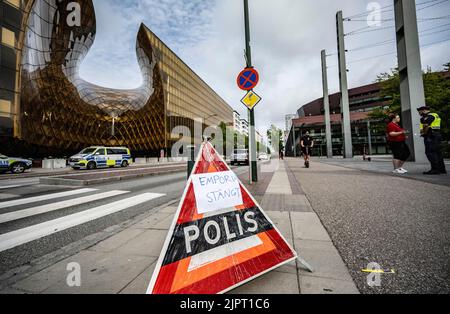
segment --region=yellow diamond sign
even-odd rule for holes
[[[263,99],[253,91],[249,91],[246,95],[241,101],[241,102],[251,110]]]

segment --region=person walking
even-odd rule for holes
[[[425,150],[426,155],[431,165],[431,170],[423,173],[425,175],[432,175],[447,174],[446,168],[441,148],[442,137],[441,132],[441,120],[438,114],[431,112],[431,108],[428,106],[424,106],[417,109],[422,118],[421,117],[420,124],[421,136],[424,138]]]
[[[301,148],[305,162],[305,167],[308,168],[310,167],[310,160],[311,150],[314,146],[314,141],[312,137],[310,135],[309,131],[306,131],[305,135],[301,138]]]
[[[410,150],[406,142],[406,135],[408,132],[401,127],[400,124],[401,119],[399,115],[395,114],[391,114],[389,117],[389,122],[387,126],[388,145],[393,153],[393,161],[394,169],[393,173],[398,174],[404,174],[408,172],[407,170],[403,168],[404,164],[410,156]]]

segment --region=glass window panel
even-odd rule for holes
[[[20,0],[6,0],[6,4],[7,3],[16,7],[16,8],[20,8]]]
[[[12,31],[4,27],[2,27],[2,44],[12,47],[15,47],[15,33]]]
[[[11,101],[2,99],[0,99],[0,116],[5,117],[10,117],[12,110],[12,105]]]

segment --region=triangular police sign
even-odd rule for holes
[[[191,176],[188,181],[174,219],[152,277],[147,293],[152,294],[209,294],[224,293],[297,258],[297,255],[254,199],[210,143],[205,141],[202,145]]]

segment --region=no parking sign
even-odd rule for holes
[[[246,91],[249,91],[255,88],[259,82],[259,73],[253,68],[245,68],[239,75],[237,79],[237,83],[239,88]]]

